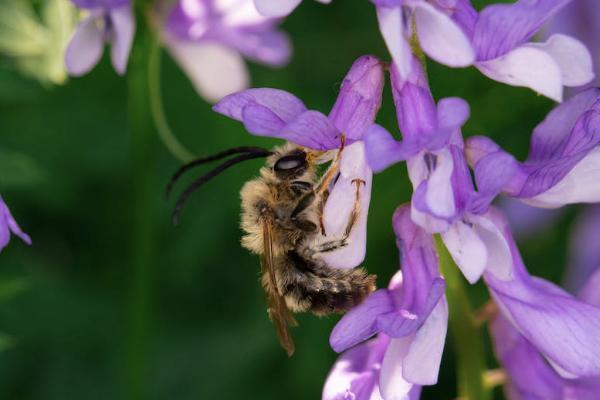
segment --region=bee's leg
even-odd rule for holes
[[[340,238],[334,239],[324,242],[318,243],[312,247],[310,246],[304,249],[304,254],[309,257],[312,257],[317,254],[322,253],[331,252],[344,247],[348,244],[347,240],[351,234],[360,214],[360,187],[366,183],[360,179],[356,179],[352,181],[356,186],[354,205],[345,229],[343,234]]]
[[[327,236],[326,231],[324,225],[323,217],[324,207],[330,193],[329,189],[328,189],[323,192],[323,193],[321,197],[317,206],[317,212],[319,217],[319,221],[321,233],[323,236]]]
[[[317,187],[316,190],[317,195],[321,196],[328,189],[332,179],[338,174],[341,157],[343,151],[345,146],[345,137],[343,134],[340,138],[341,143],[340,148],[337,153],[330,167],[322,178]]]

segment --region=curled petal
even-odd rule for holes
[[[475,53],[472,47],[469,39],[462,30],[451,18],[428,3],[424,2],[414,2],[414,13],[415,23],[420,44],[426,54],[436,61],[452,67],[464,67],[472,64],[475,60]]]
[[[245,63],[240,54],[224,46],[214,43],[198,43],[169,40],[167,43],[169,51],[191,81],[199,95],[212,102],[218,101],[228,94],[244,89],[248,85],[249,79]]]
[[[329,115],[335,126],[349,138],[355,140],[360,140],[368,127],[372,124],[381,105],[383,88],[385,79],[384,65],[379,59],[373,56],[362,56],[353,63],[341,86],[340,93]]]
[[[97,21],[98,16],[92,14],[80,23],[75,32],[67,48],[65,55],[65,65],[70,75],[77,76],[83,75],[90,71],[98,62],[102,54],[104,41],[103,36],[104,32],[99,27]]]
[[[110,11],[110,17],[113,27],[114,37],[112,38],[111,61],[116,72],[121,75],[125,74],[129,54],[132,46],[135,29],[135,21],[130,4],[122,7],[117,8]]]
[[[303,102],[293,95],[283,90],[266,88],[260,88],[258,89],[249,89],[227,96],[213,106],[213,110],[219,113],[239,121],[243,121],[243,109],[248,106],[262,106],[268,109],[282,121],[286,124],[290,122],[302,113],[307,110]]]
[[[405,379],[403,374],[404,360],[414,339],[414,334],[409,336],[391,340],[382,362],[380,379],[379,383],[380,387],[380,391],[384,399],[399,400],[403,400],[407,399],[410,392],[413,388],[414,384]]]
[[[367,163],[364,151],[364,142],[355,142],[344,149],[340,164],[340,174],[326,202],[323,213],[323,220],[325,231],[328,237],[342,237],[355,206],[356,199],[359,198],[359,214],[348,240],[348,245],[338,250],[327,253],[322,257],[326,264],[335,268],[353,268],[358,266],[364,259],[366,253],[367,219],[371,194],[372,172]]]
[[[475,230],[472,225],[460,220],[454,223],[451,228],[442,234],[442,238],[446,247],[457,265],[461,270],[466,279],[471,283],[475,283],[483,273],[487,264],[488,252],[485,243]]]
[[[9,242],[11,233],[18,236],[22,240],[29,245],[32,243],[30,238],[27,234],[23,232],[13,217],[8,207],[4,202],[0,195],[0,252]]]

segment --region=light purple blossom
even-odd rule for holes
[[[373,293],[361,304],[343,316],[331,333],[330,344],[335,351],[341,352],[376,335],[377,337],[344,353],[333,368],[324,389],[324,400],[348,398],[369,399],[372,394],[384,399],[408,399],[418,398],[420,386],[436,384],[447,330],[448,309],[444,293],[445,285],[438,268],[438,262],[433,237],[412,222],[409,206],[400,206],[393,216],[393,224],[401,259],[401,269],[392,280],[389,289],[381,289]]]
[[[600,376],[600,307],[595,303],[589,303],[587,298],[578,300],[554,284],[531,276],[527,272],[506,222],[497,210],[491,208],[486,217],[497,226],[510,248],[511,258],[512,279],[504,280],[487,271],[482,275],[500,312],[510,323],[552,366],[559,375],[568,379],[584,379]],[[499,356],[502,360],[504,353],[501,348]]]
[[[600,397],[600,376],[561,376],[531,342],[515,328],[505,316],[498,314],[491,320],[490,328],[493,338],[497,357],[508,374],[508,379],[505,389],[510,399],[538,399],[561,400],[571,399],[592,400]],[[600,263],[595,264],[595,268],[590,268],[588,256],[573,254],[570,268],[568,281],[581,283],[579,290],[579,300],[592,306],[600,307],[600,299],[598,289],[600,282]],[[597,224],[600,220],[596,218],[590,224],[586,222],[579,226],[572,241],[576,244],[575,250],[581,248],[576,242],[582,239],[581,235],[588,234],[590,225]],[[561,294],[560,289],[546,285],[548,291],[555,291],[557,297]],[[586,327],[577,327],[573,334],[581,333]],[[593,331],[586,332],[590,336],[597,334],[598,327]],[[560,348],[561,338],[560,333],[555,339]],[[575,268],[579,263],[583,263],[583,268]],[[548,312],[549,304],[542,307]],[[588,237],[585,243],[592,244]],[[592,247],[597,248],[595,241]],[[597,324],[597,315],[589,317],[596,318]],[[544,319],[546,325],[549,319]],[[586,251],[594,250],[585,248]],[[574,321],[570,321],[572,326]]]
[[[217,101],[226,95],[248,87],[249,78],[243,57],[272,66],[282,66],[289,60],[291,53],[291,46],[287,36],[276,28],[278,20],[259,15],[252,0],[179,0],[172,9],[167,19],[163,37],[170,52],[188,76],[199,94],[210,101]]]
[[[565,288],[572,293],[580,293],[585,284],[596,270],[600,270],[600,247],[597,240],[600,236],[600,205],[594,204],[584,208],[579,213],[572,231],[570,235],[569,258],[569,264],[567,268],[568,273],[565,278],[564,283]],[[596,292],[600,295],[600,286],[597,286]]]
[[[507,178],[500,186],[503,192],[536,207],[555,208],[574,203],[592,203],[600,201],[600,186],[597,181],[600,173],[600,89],[590,88],[576,95],[550,112],[546,118],[533,131],[529,156],[525,162],[518,163],[491,140],[485,137],[473,137],[468,140],[466,153],[470,164],[474,169],[478,185],[492,184],[485,177],[488,170],[502,170]]]
[[[379,171],[400,160],[406,160],[410,178],[414,188],[411,213],[413,221],[431,233],[440,233],[451,255],[467,279],[472,283],[477,281],[485,269],[492,269],[500,276],[510,279],[510,257],[508,248],[495,225],[482,216],[499,190],[499,185],[507,180],[506,168],[486,171],[486,179],[475,192],[464,154],[463,143],[460,127],[468,117],[469,109],[467,103],[457,98],[441,99],[436,106],[419,63],[413,57],[413,65],[408,79],[404,80],[392,65],[392,87],[399,125],[404,141],[398,142],[382,127],[375,125],[370,128],[365,136],[366,152],[369,163],[374,171]]]
[[[121,75],[125,73],[135,31],[135,20],[129,0],[71,0],[75,5],[85,10],[89,13],[79,24],[67,48],[65,55],[65,64],[70,75],[79,76],[86,74],[97,64],[102,55],[105,42],[111,44],[111,61],[116,72]]]
[[[254,0],[256,7],[260,14],[271,17],[283,17],[289,15],[303,0]],[[327,4],[331,2],[331,0],[316,0],[321,3]]]
[[[319,111],[307,109],[303,102],[293,95],[282,90],[265,88],[247,90],[232,94],[224,98],[213,107],[215,111],[244,123],[245,128],[252,134],[283,139],[311,149],[325,151],[340,149],[342,134],[347,139],[340,162],[339,177],[332,189],[324,208],[324,225],[328,236],[339,236],[343,231],[354,204],[356,187],[353,181],[359,179],[366,183],[360,188],[361,212],[348,241],[350,245],[324,255],[323,259],[331,266],[341,268],[351,268],[357,266],[364,258],[366,250],[366,223],[371,190],[372,172],[366,161],[362,139],[364,132],[373,122],[381,104],[381,99],[384,82],[384,65],[380,60],[372,56],[363,56],[356,60],[343,81],[339,95],[328,117]]]
[[[420,46],[429,57],[443,64],[453,67],[462,67],[473,65],[490,78],[510,85],[529,87],[537,92],[560,102],[562,98],[563,86],[579,86],[593,79],[591,56],[583,44],[577,40],[565,35],[554,35],[543,43],[533,43],[527,42],[553,14],[570,0],[542,0],[530,1],[520,0],[513,4],[497,4],[488,6],[478,13],[472,6],[469,0],[371,0],[377,7],[380,29],[402,79],[407,79],[411,70],[412,51],[409,42],[415,27]]]
[[[30,238],[26,233],[24,233],[21,229],[13,217],[8,207],[0,195],[0,251],[7,246],[10,240],[11,233],[17,236],[30,246],[32,242]]]

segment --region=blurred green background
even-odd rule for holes
[[[239,246],[239,190],[244,182],[256,175],[262,161],[253,161],[228,171],[198,192],[186,207],[179,227],[170,225],[172,203],[163,198],[164,185],[179,165],[154,136],[149,136],[149,158],[143,173],[154,183],[148,224],[157,235],[149,251],[153,260],[140,276],[132,266],[134,242],[132,213],[140,206],[132,198],[132,188],[138,176],[131,175],[132,144],[127,119],[127,81],[114,73],[106,56],[91,74],[50,89],[20,75],[5,58],[0,64],[0,191],[22,227],[33,237],[32,248],[15,239],[0,255],[0,345],[0,399],[110,399],[130,397],[138,383],[144,399],[317,399],[335,355],[328,345],[329,332],[339,317],[298,316],[300,326],[293,331],[298,350],[290,360],[279,346],[265,310],[264,296],[258,282],[259,260]],[[297,94],[311,108],[328,112],[336,97],[340,83],[354,59],[367,52],[388,59],[376,25],[374,9],[368,1],[337,0],[327,7],[306,0],[283,25],[294,41],[294,57],[287,67],[277,70],[250,65],[253,86],[282,88]],[[430,84],[435,97],[461,96],[471,104],[471,116],[463,134],[487,134],[522,159],[526,155],[530,131],[551,107],[551,102],[528,90],[505,86],[487,79],[474,69],[451,70],[429,61]],[[278,141],[250,136],[240,124],[211,112],[210,105],[198,97],[181,71],[167,56],[163,57],[163,100],[168,118],[179,139],[200,156],[236,145],[274,146]],[[375,176],[369,221],[368,252],[364,265],[379,277],[378,284],[383,287],[399,266],[390,220],[395,207],[410,198],[410,186],[403,164]],[[575,213],[569,209],[553,228],[519,244],[531,272],[559,283],[565,263],[569,225]],[[423,399],[455,399],[456,391],[451,337],[448,341],[438,386],[424,388]],[[388,87],[378,122],[397,134],[393,105]],[[487,295],[480,283],[470,290],[474,304],[482,305]],[[490,366],[495,365],[490,351]]]

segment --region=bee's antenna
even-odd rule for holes
[[[199,158],[181,166],[171,178],[166,187],[165,195],[168,197],[172,190],[173,186],[181,176],[182,174],[196,166],[202,165],[202,164],[221,159],[230,155],[241,153],[256,153],[267,152],[268,150],[259,147],[245,146],[241,146],[239,147],[231,148],[210,156]]]
[[[240,162],[257,158],[267,157],[273,154],[272,152],[264,149],[258,149],[258,150],[232,158],[216,167],[205,174],[199,177],[191,183],[179,197],[172,214],[172,220],[175,226],[178,222],[179,216],[190,195],[206,182],[215,177],[228,168]]]

